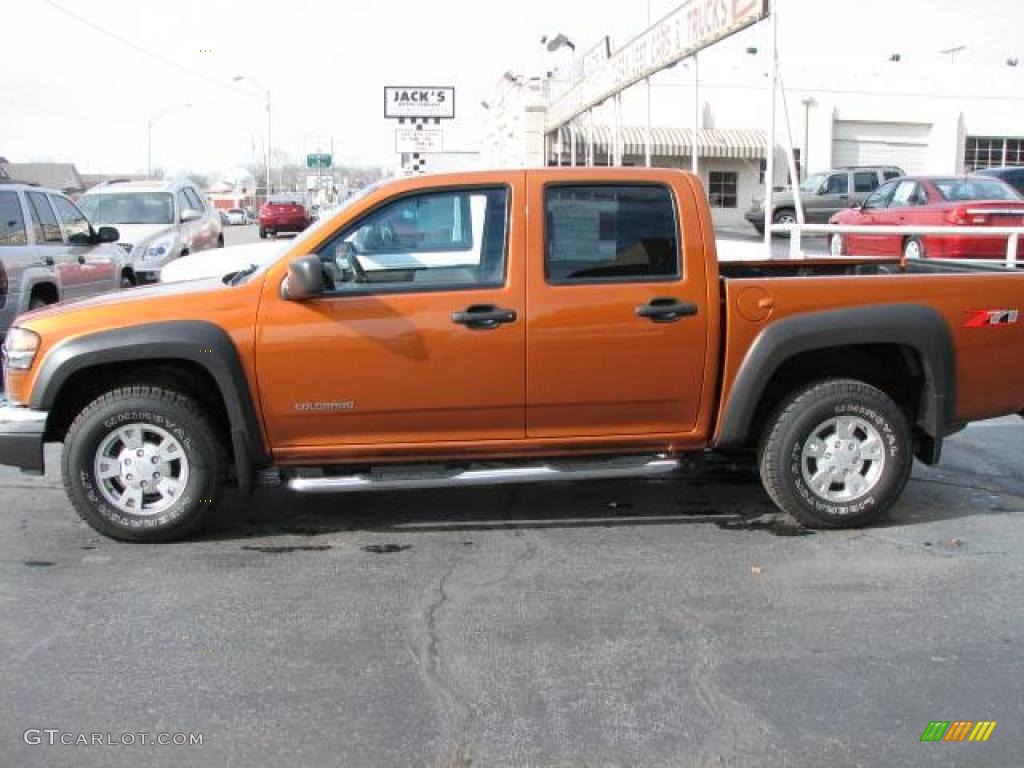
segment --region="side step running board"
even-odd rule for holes
[[[408,466],[404,467],[383,467],[365,474],[307,477],[293,477],[286,483],[291,490],[303,493],[323,493],[442,488],[461,486],[478,486],[521,483],[591,480],[665,475],[680,468],[680,460],[662,457],[630,457],[598,462],[568,461],[532,465],[482,466],[451,470],[442,468]]]

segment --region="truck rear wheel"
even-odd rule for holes
[[[188,396],[156,387],[134,386],[108,392],[91,403],[75,418],[66,437],[62,463],[63,481],[70,500],[83,520],[96,530],[112,538],[131,542],[160,542],[181,538],[195,530],[216,506],[221,497],[227,462],[226,450],[200,406]]]
[[[881,518],[897,500],[907,483],[913,462],[913,439],[907,416],[887,394],[870,385],[853,379],[831,379],[816,383],[797,391],[783,402],[770,420],[760,450],[760,473],[765,489],[778,507],[809,528],[842,528],[864,526]]]

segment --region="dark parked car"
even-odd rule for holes
[[[810,174],[800,185],[801,201],[807,223],[825,223],[836,213],[846,208],[860,204],[868,195],[886,181],[904,175],[903,169],[893,166],[856,166],[839,168]],[[772,224],[797,224],[794,195],[790,189],[773,193],[772,207],[773,211]],[[761,234],[764,230],[764,219],[763,200],[755,199],[751,207],[745,214],[745,219]]]
[[[975,174],[997,178],[1013,187],[1024,196],[1024,166],[1003,166],[1001,167],[994,167],[975,171]]]

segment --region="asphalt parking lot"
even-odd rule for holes
[[[257,765],[348,766],[685,766],[1020,765],[1024,736],[1020,659],[1024,636],[1020,591],[1024,569],[1024,422],[1015,417],[977,425],[950,440],[941,469],[917,468],[891,523],[861,531],[810,533],[776,518],[752,471],[719,464],[674,479],[306,498],[269,488],[250,501],[230,500],[200,539],[171,545],[124,545],[100,537],[76,518],[58,485],[58,447],[51,447],[47,477],[35,478],[0,468],[0,648],[2,652],[0,763],[13,766]],[[26,729],[55,729],[68,734],[202,733],[202,746],[26,744]],[[988,743],[920,743],[930,720],[997,720]]]

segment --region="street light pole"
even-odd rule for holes
[[[272,123],[272,111],[271,94],[270,90],[263,87],[260,83],[250,76],[246,75],[238,75],[233,78],[233,82],[238,82],[247,80],[259,90],[263,92],[266,98],[267,124],[266,178],[266,196],[268,201],[271,193],[271,173],[272,151],[271,129]]]
[[[191,103],[186,103],[179,105],[173,105],[165,109],[159,113],[147,119],[147,179],[152,178],[152,133],[153,123],[179,107],[186,108],[191,108]]]

